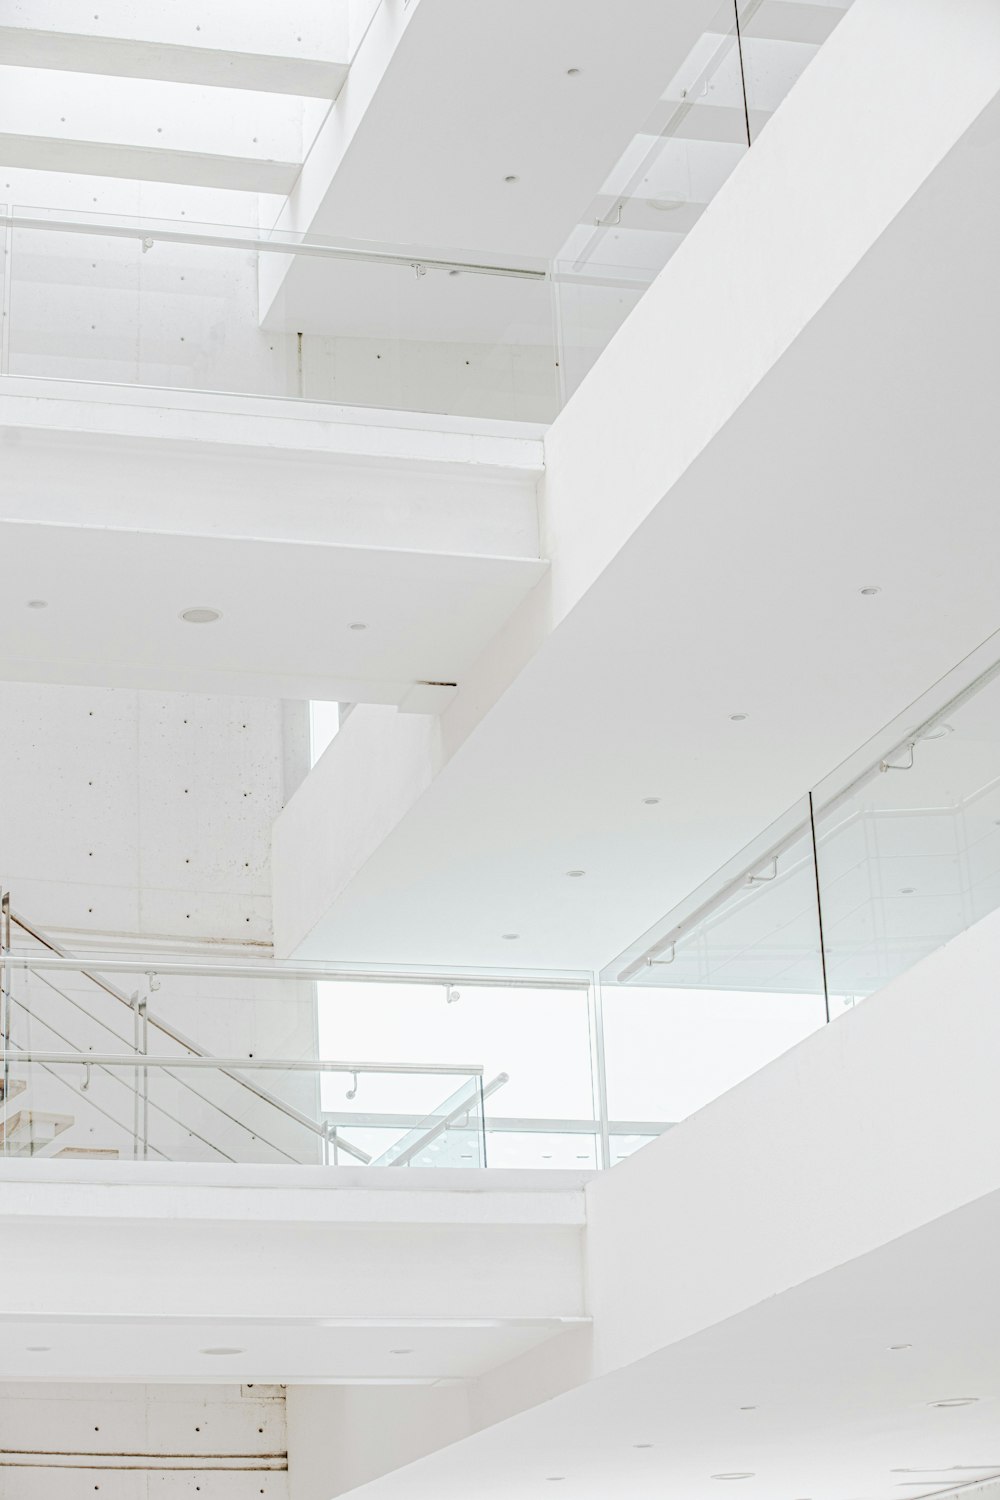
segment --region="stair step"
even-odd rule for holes
[[[55,1158],[68,1159],[86,1159],[91,1160],[120,1159],[120,1150],[113,1148],[83,1147],[66,1146],[54,1153]]]
[[[10,1079],[5,1090],[4,1084],[2,1076],[0,1076],[0,1104],[6,1099],[9,1100],[15,1097],[24,1091],[27,1087],[27,1080],[20,1078]]]
[[[0,1121],[0,1144],[8,1155],[33,1155],[39,1153],[74,1123],[74,1117],[45,1111],[31,1110],[20,1110],[5,1121]]]

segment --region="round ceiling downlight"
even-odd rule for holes
[[[217,622],[221,617],[221,611],[208,607],[191,607],[181,612],[180,618],[187,623],[196,624],[205,624]]]
[[[203,1355],[220,1357],[240,1355],[247,1352],[246,1349],[226,1346],[218,1346],[205,1348],[198,1351]]]

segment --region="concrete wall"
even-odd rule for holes
[[[269,840],[271,823],[308,759],[307,704],[3,682],[0,686],[0,780],[4,787],[0,883],[11,892],[13,909],[75,951],[129,951],[135,940],[218,960],[220,943],[251,959],[270,956]],[[153,990],[142,965],[135,974],[119,976],[118,989],[146,994],[151,1011],[216,1055],[303,1058],[315,1056],[315,1001],[312,985],[265,981],[163,978]],[[151,1154],[169,1159],[317,1160],[318,1139],[242,1088],[215,1076],[149,1074]],[[135,1042],[130,1011],[79,974],[18,974],[12,978],[14,1041],[21,1048],[129,1053]],[[56,1115],[61,1134],[55,1148],[131,1155],[135,1148],[134,1074],[95,1072],[87,1090],[81,1069],[32,1072],[29,1089],[8,1102],[8,1115],[29,1110]],[[316,1076],[271,1076],[270,1089],[310,1114],[319,1100]],[[25,1120],[10,1138],[15,1150],[38,1150],[42,1144]],[[154,1026],[148,1036],[150,1052],[178,1051]]]
[[[0,778],[5,792],[0,877],[13,894],[13,904],[43,926],[81,933],[270,944],[269,830],[286,797],[285,711],[277,701],[10,683],[0,683]],[[308,755],[307,706],[296,705],[301,753]]]
[[[0,1387],[0,1500],[91,1500],[98,1489],[103,1500],[143,1500],[154,1494],[164,1500],[179,1500],[199,1492],[226,1500],[286,1500],[287,1486],[284,1388],[277,1386],[40,1385],[29,1380]]]

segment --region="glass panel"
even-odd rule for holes
[[[376,1159],[373,1164],[423,1167],[434,1166],[485,1166],[483,1124],[484,1112],[482,1083],[480,1079],[471,1079],[405,1133]]]
[[[817,831],[828,977],[833,1015],[855,1004],[1000,905],[1000,676],[993,675],[970,696],[929,723],[913,739],[887,754],[883,762],[849,791],[818,812]]]
[[[54,1159],[197,1161],[249,1164],[367,1165],[386,1167],[482,1167],[485,1163],[481,1080],[468,1077],[410,1130],[382,1130],[382,1153],[372,1150],[378,1132],[331,1127],[318,1109],[304,1110],[305,1096],[318,1097],[320,1069],[241,1066],[237,1069],[179,1057],[169,1063],[161,1055],[142,1058],[23,1048],[8,1048],[2,1087],[5,1105],[2,1132],[3,1154],[10,1157],[38,1156]],[[441,1093],[442,1080],[428,1078],[424,1085]],[[391,1081],[376,1072],[366,1076],[391,1087]]]
[[[573,392],[612,336],[700,217],[708,203],[748,148],[734,5],[727,0],[679,69],[668,81],[655,111],[615,164],[581,222],[556,257],[553,271],[560,329],[560,361],[564,393]]]
[[[803,802],[688,899],[601,977],[608,1099],[614,1160],[710,1102],[825,1023],[825,995],[808,802]]]
[[[524,275],[488,274],[474,269],[490,259],[448,252],[448,265],[422,261],[419,251],[395,250],[399,264],[377,245],[349,250],[349,258],[302,251],[296,255],[269,251],[254,231],[246,230],[244,243],[193,243],[161,236],[196,230],[182,223],[165,232],[157,221],[112,221],[108,233],[78,232],[73,215],[47,216],[40,210],[18,209],[15,213],[34,222],[13,228],[9,373],[27,376],[278,397],[459,415],[548,422],[556,412],[558,389],[550,287],[544,266],[524,267]],[[272,299],[262,292],[262,273],[279,265],[295,274],[267,279],[277,289]]]
[[[419,984],[400,982],[320,982],[319,987],[319,1040],[324,1055],[381,1056],[392,1063],[482,1064],[485,1089],[487,1158],[490,1165],[529,1165],[543,1167],[586,1164],[575,1159],[578,1153],[592,1161],[592,1140],[570,1135],[557,1153],[549,1149],[551,1136],[559,1136],[562,1123],[585,1128],[590,1121],[596,1137],[588,990],[581,987],[551,988],[526,982],[508,986],[498,983]],[[379,1085],[363,1077],[353,1107],[369,1116],[402,1108],[422,1116],[440,1108],[441,1094],[431,1097],[413,1079],[401,1079]],[[339,1082],[324,1083],[323,1108],[339,1121],[345,1116],[344,1092]]]
[[[312,980],[310,966],[194,965],[148,956],[96,956],[88,960],[56,958],[38,936],[14,925],[20,965],[10,967],[7,1154],[73,1154],[175,1160],[357,1164],[476,1167],[488,1164],[483,1103],[505,1112],[489,1121],[499,1141],[517,1137],[520,1164],[549,1165],[545,1136],[567,1134],[556,1166],[568,1157],[592,1165],[597,1132],[590,1067],[589,992],[581,982],[474,976],[455,984],[410,976]],[[49,1139],[41,1128],[57,1124],[65,1140]],[[17,1101],[29,1112],[18,1122],[13,1117]]]
[[[808,4],[788,4],[765,0],[738,0],[741,32],[741,47],[750,125],[750,138],[753,142],[850,6],[853,0],[809,0]]]

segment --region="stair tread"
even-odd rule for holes
[[[65,1146],[53,1154],[55,1158],[98,1159],[120,1159],[121,1152],[115,1148]]]
[[[21,1109],[4,1121],[0,1119],[0,1142],[11,1141],[17,1133],[32,1135],[38,1127],[51,1127],[53,1136],[60,1134],[74,1124],[74,1117],[49,1111],[27,1110]]]

